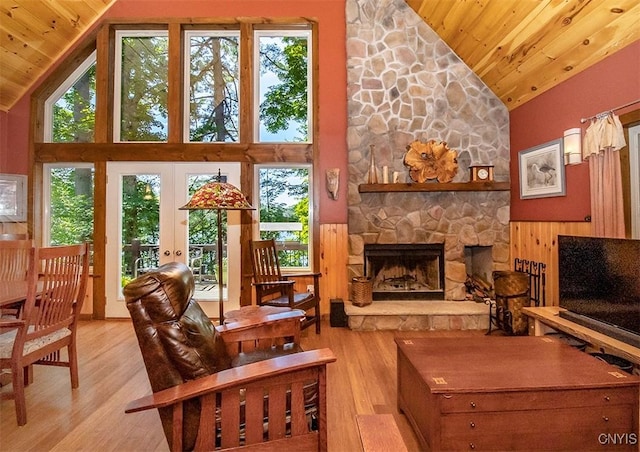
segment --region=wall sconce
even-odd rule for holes
[[[563,141],[565,165],[572,165],[582,163],[581,138],[581,128],[573,128],[564,131],[564,137]]]

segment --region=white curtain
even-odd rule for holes
[[[589,162],[591,198],[592,235],[599,237],[610,237],[625,238],[625,233],[622,184],[620,166],[620,159],[618,150],[626,145],[623,128],[618,116],[611,112],[594,120],[586,130],[583,145],[583,158]]]

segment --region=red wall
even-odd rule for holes
[[[564,130],[581,126],[583,135],[589,123],[581,124],[579,119],[592,116],[603,111],[640,99],[640,40],[614,53],[602,61],[512,111],[510,115],[511,163],[511,221],[584,221],[585,217],[590,215],[590,199],[588,163],[584,163],[565,167],[566,185],[566,196],[560,197],[520,200],[519,193],[518,152],[562,137]],[[640,103],[615,112],[619,114],[640,108]]]
[[[319,172],[315,174],[320,180],[321,193],[319,210],[321,223],[347,223],[347,198],[346,93],[346,39],[345,0],[273,0],[269,1],[231,0],[195,0],[191,1],[179,0],[118,0],[105,14],[104,18],[165,18],[169,17],[186,18],[205,17],[215,21],[215,17],[303,17],[317,19],[319,26],[319,114],[320,134],[318,138],[320,153]],[[0,172],[28,174],[29,92],[10,111],[6,118],[0,115]],[[335,167],[341,168],[341,181],[338,201],[330,200],[326,194],[325,169]],[[12,130],[5,140],[5,130]]]
[[[8,141],[7,143],[8,135],[7,133],[8,129],[8,116],[9,118],[8,112],[0,111],[0,173],[5,172],[5,173],[10,172],[6,169],[8,169]],[[11,173],[19,174],[20,172],[15,171]]]

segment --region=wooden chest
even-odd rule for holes
[[[640,378],[623,372],[555,339],[540,337],[398,338],[398,407],[409,419],[424,449],[443,450],[638,450],[638,410]]]

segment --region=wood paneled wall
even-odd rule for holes
[[[320,266],[319,271],[323,274],[319,280],[321,301],[320,310],[323,317],[327,316],[330,311],[330,300],[340,298],[346,303],[349,298],[348,294],[347,271],[348,247],[348,235],[347,224],[321,224],[320,229]],[[313,278],[296,278],[295,291],[306,291],[306,284],[313,284]],[[253,296],[255,299],[255,292]]]
[[[321,225],[320,236],[320,269],[323,275],[320,281],[322,292],[323,312],[328,312],[330,299],[335,298],[342,298],[345,302],[349,299],[347,279],[348,245],[348,231],[347,224],[325,224]]]
[[[558,305],[558,270],[557,239],[558,235],[591,236],[591,223],[585,222],[510,222],[510,253],[512,269],[514,259],[518,258],[541,262],[546,264],[546,305]]]

